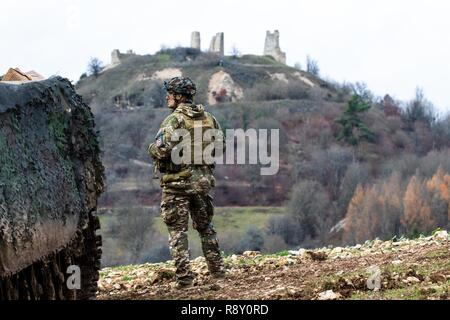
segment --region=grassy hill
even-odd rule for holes
[[[182,74],[190,77],[197,83],[198,91],[195,102],[206,104],[208,109],[218,118],[224,128],[277,128],[282,130],[282,153],[286,150],[294,137],[287,136],[283,130],[286,122],[301,121],[300,114],[306,116],[321,112],[338,114],[330,110],[342,107],[346,93],[312,75],[277,62],[269,57],[262,56],[224,57],[220,67],[217,55],[199,52],[192,49],[178,48],[159,52],[153,55],[133,56],[126,59],[116,67],[104,70],[98,77],[91,76],[82,78],[77,84],[77,90],[90,105],[95,113],[104,152],[103,160],[107,168],[109,189],[103,198],[106,206],[130,197],[144,205],[154,204],[157,196],[140,197],[142,193],[152,194],[158,191],[158,183],[151,179],[149,166],[150,160],[146,152],[146,147],[153,138],[161,121],[169,112],[164,106],[164,92],[162,88],[162,79],[157,77],[158,73],[167,70],[179,70]],[[285,185],[291,184],[288,180],[290,163],[283,158],[281,173],[274,179],[263,181],[256,176],[259,169],[254,166],[227,166],[218,170],[219,184],[216,198],[219,205],[282,205],[286,194]],[[239,98],[232,97],[232,92],[217,96],[216,105],[210,105],[211,94],[208,90],[211,77],[218,72],[223,72],[230,76],[236,86],[242,89],[243,95]],[[254,187],[261,196],[257,201],[249,194],[254,194]],[[228,181],[222,178],[226,176]]]
[[[375,98],[365,86],[341,84],[323,80],[312,74],[278,63],[269,57],[248,55],[240,57],[220,57],[188,48],[165,49],[153,55],[133,56],[125,59],[117,66],[106,69],[97,76],[82,77],[76,87],[93,109],[99,131],[107,180],[107,190],[100,200],[100,204],[108,215],[134,217],[132,211],[119,209],[139,207],[143,210],[134,224],[139,225],[139,219],[144,219],[152,228],[135,232],[135,238],[145,238],[149,232],[157,238],[162,228],[157,218],[152,222],[146,220],[145,208],[157,207],[160,199],[159,181],[152,178],[151,162],[147,153],[147,146],[154,138],[160,124],[169,111],[164,105],[163,78],[179,74],[190,76],[197,84],[199,91],[195,102],[205,104],[207,109],[217,117],[224,129],[280,129],[280,171],[274,176],[260,176],[260,165],[221,165],[216,168],[217,186],[213,193],[217,207],[286,207],[285,214],[269,219],[262,233],[249,233],[245,245],[254,245],[252,238],[264,237],[259,249],[264,250],[267,244],[276,243],[272,248],[299,246],[315,247],[327,244],[352,244],[376,237],[387,239],[400,234],[412,235],[449,226],[450,182],[450,117],[436,119],[430,104],[419,91],[411,101],[399,102],[389,97]],[[372,141],[362,141],[354,146],[336,138],[343,128],[335,121],[347,108],[351,96],[355,93],[370,100],[370,109],[357,116],[373,134]],[[153,260],[155,248],[139,245],[141,262]],[[244,214],[235,214],[242,220],[235,223],[247,230],[252,224]],[[147,241],[161,244],[161,238]],[[149,216],[157,217],[156,211]]]
[[[167,77],[158,76],[157,72],[170,69],[178,69],[183,75],[191,77],[197,85],[198,91],[195,102],[207,104],[208,85],[212,75],[219,71],[223,71],[230,75],[234,82],[245,91],[252,89],[256,86],[271,85],[275,83],[276,74],[281,74],[285,83],[290,80],[296,83],[296,89],[308,90],[311,86],[301,80],[302,78],[316,87],[313,94],[328,94],[332,97],[330,90],[320,90],[321,86],[327,87],[327,83],[314,76],[302,71],[277,62],[270,57],[248,55],[241,57],[226,57],[220,58],[215,54],[202,53],[196,50],[187,48],[179,48],[161,51],[153,55],[133,56],[124,59],[122,63],[112,68],[106,69],[97,77],[83,77],[77,84],[77,89],[83,95],[84,99],[94,107],[112,107],[116,105],[119,97],[127,102],[126,106],[132,108],[162,106],[160,97],[154,97],[162,92],[157,87],[161,88],[162,82]]]

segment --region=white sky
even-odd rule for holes
[[[10,67],[19,67],[25,71],[33,69],[46,76],[57,74],[76,81],[85,70],[90,57],[98,57],[106,64],[110,62],[110,53],[116,47],[122,52],[132,48],[138,54],[154,53],[164,44],[171,47],[178,45],[190,46],[190,31],[201,31],[202,48],[207,49],[211,38],[216,32],[225,32],[225,53],[229,52],[234,45],[243,53],[262,54],[266,30],[280,30],[280,48],[287,53],[287,64],[292,65],[298,61],[304,66],[307,54],[319,62],[321,75],[339,81],[363,81],[378,95],[390,94],[398,99],[407,100],[413,97],[416,86],[423,88],[427,97],[442,111],[450,111],[450,62],[450,1],[442,0],[319,0],[309,1],[277,0],[273,1],[215,0],[204,1],[196,0],[121,1],[57,0],[0,0],[0,75]]]

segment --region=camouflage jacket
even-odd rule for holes
[[[213,173],[214,165],[204,165],[184,164],[177,166],[171,164],[171,152],[180,142],[171,140],[177,129],[189,129],[189,123],[193,120],[204,120],[207,118],[214,128],[221,130],[220,125],[215,117],[205,111],[203,105],[185,104],[180,104],[162,123],[160,128],[155,137],[155,141],[148,146],[148,153],[159,167],[161,173],[163,174],[161,178],[161,186],[165,192],[178,193],[194,193],[206,194],[211,188],[215,186],[215,179]],[[169,166],[170,170],[161,170],[161,163]],[[222,145],[224,149],[224,143],[222,140]]]

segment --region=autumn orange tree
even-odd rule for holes
[[[415,236],[421,233],[426,233],[431,231],[436,227],[436,222],[432,213],[431,205],[427,197],[426,190],[420,178],[415,174],[409,181],[403,200],[404,211],[401,220],[401,222],[406,234]]]
[[[345,227],[343,240],[347,243],[351,243],[362,242],[368,239],[372,239],[377,237],[385,239],[390,238],[399,233],[400,229],[400,219],[403,213],[403,195],[401,179],[400,175],[395,171],[388,179],[382,180],[370,186],[364,188],[359,185],[355,191],[347,210],[345,221]]]
[[[433,214],[436,220],[437,226],[444,227],[448,224],[450,216],[450,175],[446,174],[441,166],[439,166],[436,172],[431,179],[426,182],[426,188],[429,194]]]
[[[362,214],[364,206],[365,195],[365,191],[363,187],[359,183],[350,202],[347,211],[345,219],[345,224],[343,238],[344,243],[357,243],[363,239],[367,238],[367,230],[362,230],[364,229],[360,227],[365,224],[365,218]]]
[[[450,215],[450,175],[445,173],[441,166],[430,179],[423,179],[417,174],[413,175],[407,183],[406,190],[400,174],[395,171],[386,179],[379,181],[372,185],[364,187],[358,185],[348,206],[345,217],[344,231],[342,239],[344,243],[359,243],[369,239],[377,238],[388,239],[396,235],[403,234],[410,236],[416,236],[422,233],[428,233],[439,227],[445,228],[449,227]]]
[[[379,205],[376,209],[379,216],[379,223],[376,231],[378,237],[385,238],[390,238],[399,233],[400,229],[400,220],[403,212],[402,189],[402,184],[400,174],[394,171],[388,179],[382,182],[378,194],[378,203]]]

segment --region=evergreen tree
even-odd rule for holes
[[[334,121],[342,126],[341,130],[338,132],[337,139],[339,140],[343,140],[349,144],[354,147],[353,161],[355,158],[355,149],[357,145],[359,145],[362,140],[373,142],[375,137],[374,133],[368,128],[364,122],[360,119],[359,114],[366,111],[371,107],[369,101],[363,97],[357,94],[353,94],[347,106],[342,115]]]

